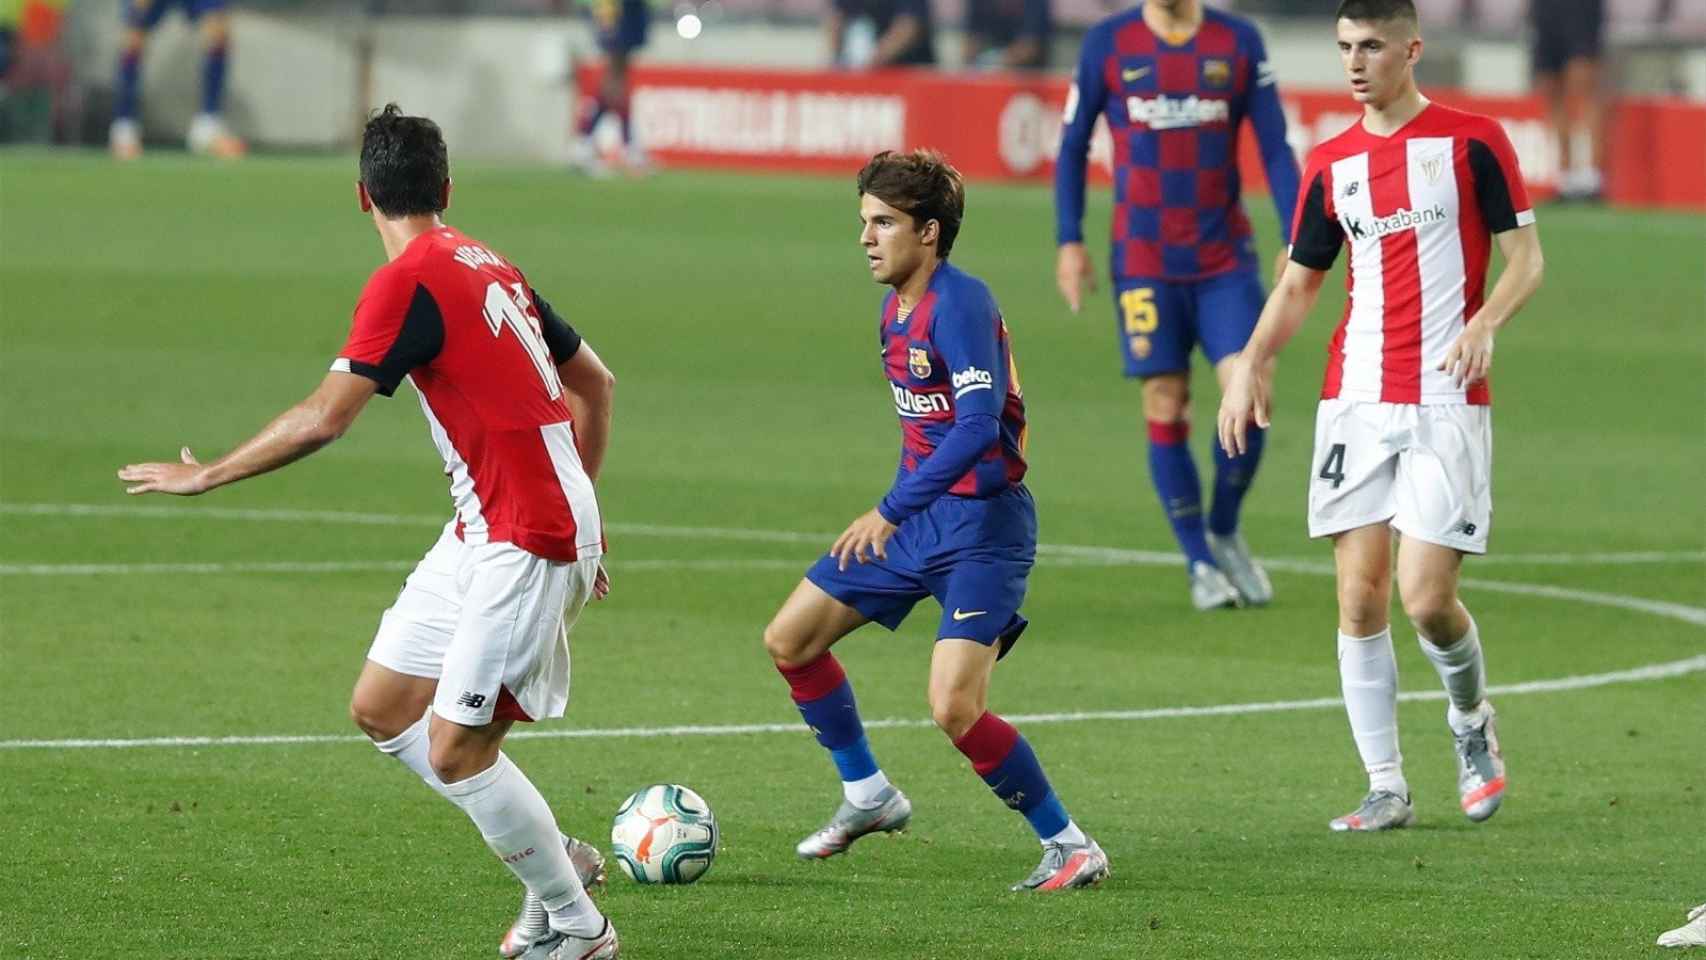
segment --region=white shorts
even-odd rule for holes
[[[568,702],[570,667],[568,632],[591,595],[600,558],[590,556],[571,563],[543,559],[505,542],[469,546],[456,537],[452,521],[408,577],[394,604],[384,613],[367,658],[398,673],[438,679],[432,711],[447,720],[466,726],[481,726],[497,718],[532,720],[562,716]]]
[[[1460,404],[1414,405],[1329,399],[1319,402],[1308,501],[1309,536],[1327,536],[1386,521],[1403,535],[1469,553],[1485,554],[1491,519],[1492,432],[1489,406]]]

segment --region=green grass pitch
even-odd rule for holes
[[[118,168],[99,156],[0,154],[0,512],[0,956],[34,958],[492,957],[518,889],[460,814],[360,740],[121,748],[17,745],[34,740],[353,734],[345,703],[379,614],[447,511],[444,482],[413,399],[376,400],[348,437],[296,467],[192,501],[124,498],[112,473],[126,461],[222,452],[314,386],[342,341],[358,290],[383,253],[353,199],[354,159],[257,159],[222,167],[165,156]],[[607,846],[609,816],[629,791],[658,780],[690,784],[716,808],[725,840],[711,873],[690,888],[642,888],[616,876],[602,899],[632,958],[1607,958],[1657,955],[1651,939],[1706,896],[1706,672],[1497,698],[1512,784],[1504,810],[1480,827],[1459,816],[1441,702],[1407,702],[1400,711],[1419,828],[1381,837],[1330,835],[1325,821],[1355,804],[1365,785],[1342,711],[1331,706],[1223,716],[1022,723],[1070,810],[1111,854],[1114,875],[1101,889],[1041,898],[1006,892],[1036,862],[1037,844],[937,731],[916,723],[871,731],[877,757],[916,802],[914,829],[826,863],[796,863],[791,846],[838,802],[833,768],[806,732],[520,739],[509,748],[571,830]],[[811,560],[893,477],[897,433],[871,339],[879,295],[859,256],[853,180],[668,173],[595,183],[553,171],[459,166],[450,221],[514,259],[595,345],[619,376],[615,440],[602,481],[615,593],[581,619],[569,716],[544,731],[798,722],[759,642],[762,625]],[[1706,225],[1684,215],[1545,207],[1546,286],[1498,342],[1494,555],[1466,567],[1495,685],[1590,676],[1706,654],[1705,472]],[[1027,638],[997,672],[991,707],[1006,714],[1052,714],[1336,698],[1330,550],[1306,539],[1303,513],[1315,390],[1342,293],[1338,278],[1281,365],[1276,428],[1245,518],[1256,552],[1286,560],[1270,610],[1204,615],[1189,611],[1182,568],[1135,553],[1048,551],[1032,575]],[[1105,280],[1083,315],[1069,315],[1053,290],[1051,199],[1042,188],[974,184],[956,262],[991,282],[1009,321],[1031,413],[1031,476],[1045,544],[1169,552],[1172,542],[1145,476],[1137,388],[1120,378]],[[839,647],[867,718],[922,721],[932,614],[892,635],[867,627]],[[1395,630],[1405,691],[1438,688],[1399,611]],[[1205,464],[1217,394],[1206,386],[1195,403],[1195,451]],[[1272,207],[1252,197],[1261,245],[1272,252]],[[345,569],[252,568],[244,564],[347,564]],[[1106,230],[1106,200],[1091,209],[1091,237]],[[360,512],[365,523],[280,510]]]

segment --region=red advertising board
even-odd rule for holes
[[[877,151],[927,145],[942,150],[968,177],[984,179],[1046,179],[1051,177],[1068,85],[1065,78],[952,74],[933,71],[830,72],[643,66],[633,70],[632,116],[636,137],[665,165],[849,172]],[[1606,194],[1613,203],[1706,210],[1706,105],[1672,99],[1623,99],[1610,107]],[[1554,189],[1559,171],[1557,150],[1540,101],[1531,98],[1478,96],[1450,90],[1428,90],[1438,101],[1497,117],[1508,131],[1532,190],[1543,197]],[[1354,122],[1360,113],[1343,91],[1284,91],[1292,147],[1301,155]],[[1099,127],[1092,145],[1092,170],[1105,181],[1111,151],[1106,131]],[[1248,185],[1262,183],[1253,137],[1245,136],[1241,160]],[[598,76],[595,67],[578,73],[583,92],[595,90]]]

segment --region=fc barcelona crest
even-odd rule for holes
[[[928,379],[932,371],[927,350],[920,347],[909,347],[909,370],[913,377],[920,380]]]
[[[1230,86],[1232,74],[1231,65],[1227,60],[1210,58],[1203,61],[1202,66],[1203,81],[1207,86],[1225,88]]]

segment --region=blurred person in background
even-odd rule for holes
[[[1559,198],[1568,201],[1598,202],[1602,194],[1603,106],[1599,89],[1604,27],[1604,0],[1529,0],[1533,31],[1532,59],[1536,92],[1546,101],[1559,152]]]
[[[932,65],[936,63],[933,35],[933,22],[928,0],[833,0],[826,22],[827,39],[830,59],[837,66],[856,65],[874,68],[911,65]],[[854,26],[862,21],[875,33],[874,48],[868,57],[860,56],[850,41]]]
[[[1046,69],[1052,28],[1052,16],[1049,0],[969,0],[965,28],[964,62],[966,66],[988,69]]]
[[[142,145],[139,117],[141,59],[147,37],[171,7],[181,6],[189,19],[199,25],[204,47],[201,111],[193,118],[186,141],[191,152],[222,158],[238,158],[247,151],[244,142],[228,133],[220,116],[225,87],[230,29],[226,0],[124,0],[126,29],[121,43],[113,123],[109,134],[112,154],[121,161],[140,157]]]
[[[1271,582],[1240,533],[1241,506],[1261,460],[1264,434],[1258,430],[1236,455],[1214,447],[1213,503],[1207,505],[1189,443],[1192,354],[1199,346],[1224,389],[1234,360],[1255,327],[1264,299],[1251,224],[1242,206],[1237,149],[1244,119],[1251,120],[1279,224],[1275,283],[1283,271],[1299,183],[1298,163],[1287,141],[1285,118],[1263,40],[1252,22],[1192,0],[1147,0],[1098,24],[1087,34],[1068,99],[1055,177],[1057,224],[1056,284],[1073,313],[1080,311],[1084,284],[1095,285],[1083,234],[1087,157],[1097,116],[1105,115],[1114,146],[1111,263],[1116,329],[1125,376],[1139,379],[1150,478],[1183,556],[1191,602],[1199,610],[1266,605],[1272,598]]]
[[[0,142],[28,140],[51,141],[73,137],[79,113],[79,99],[73,94],[71,62],[62,40],[66,0],[13,0],[0,3]]]
[[[624,161],[631,171],[647,168],[648,158],[633,136],[630,106],[631,88],[629,73],[631,58],[646,43],[650,18],[650,9],[646,0],[593,0],[590,7],[600,49],[604,55],[604,73],[591,103],[584,108],[571,149],[571,165],[586,172],[600,175],[607,169],[592,137],[605,114],[614,114],[619,121]]]

